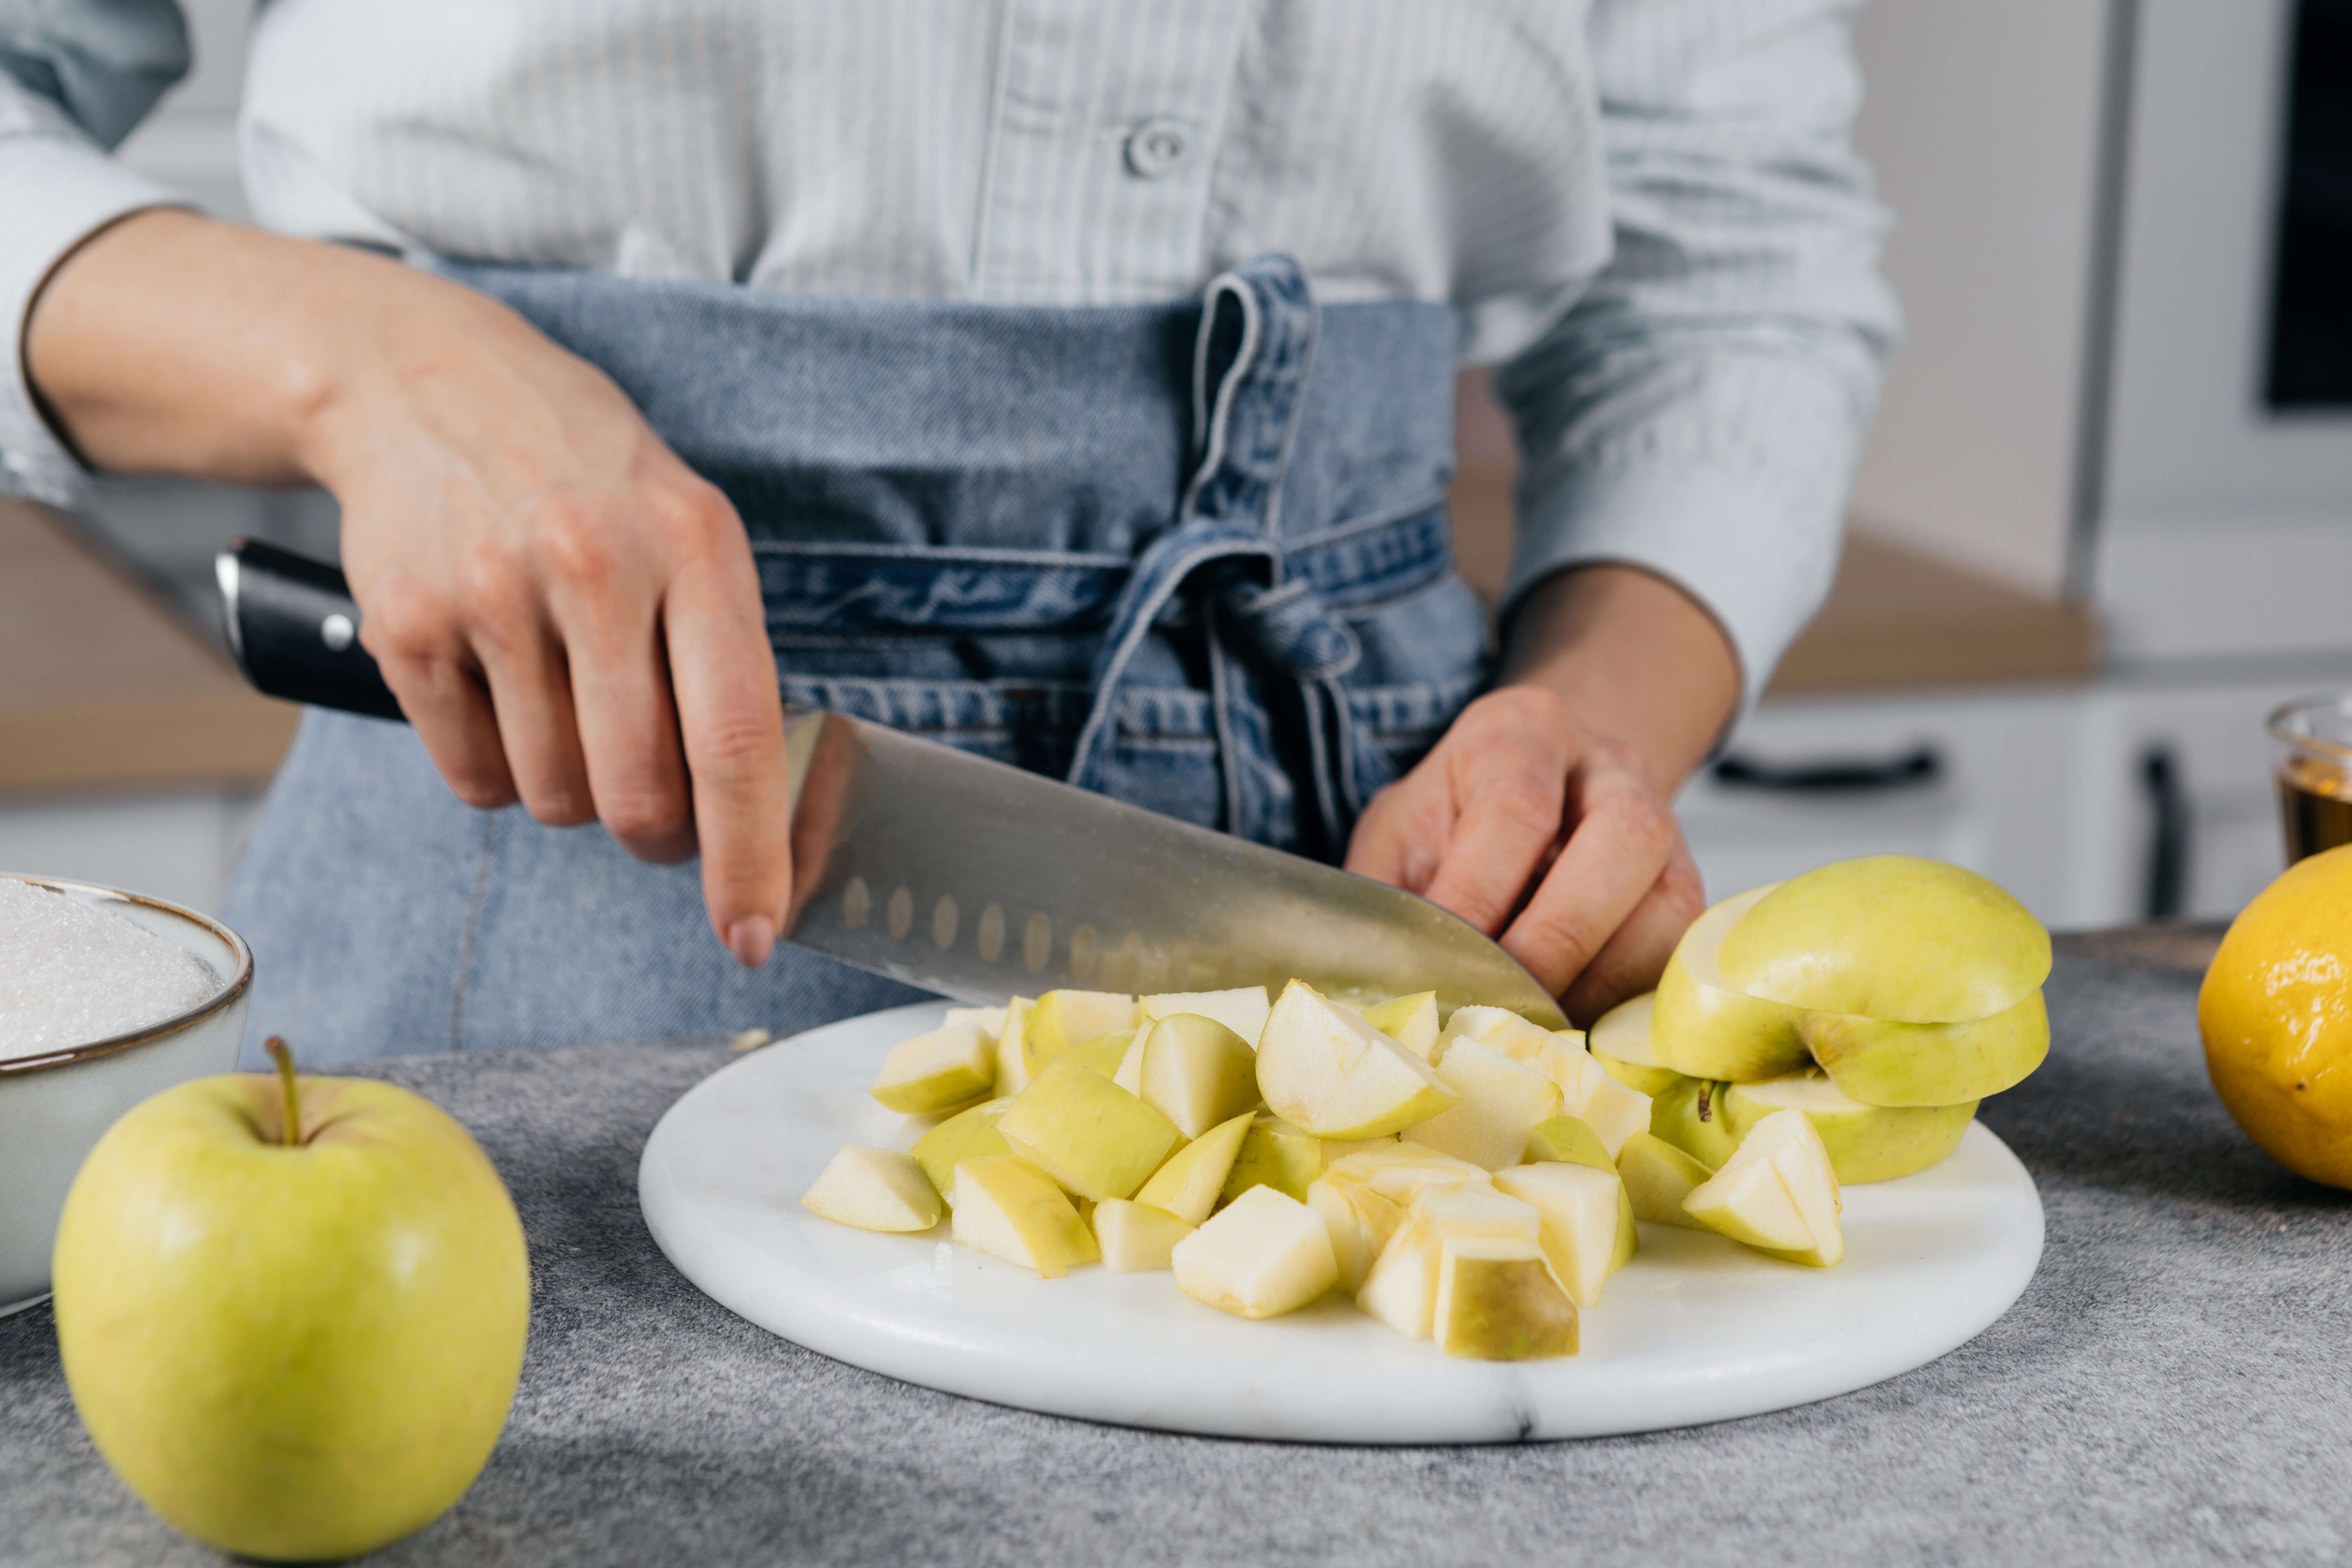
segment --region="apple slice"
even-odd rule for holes
[[[1070,1268],[1099,1259],[1099,1248],[1075,1207],[1053,1180],[1013,1155],[990,1155],[963,1160],[956,1167],[951,1196],[953,1240],[1051,1279],[1065,1275]]]
[[[1560,1089],[1540,1071],[1466,1034],[1444,1043],[1435,1071],[1439,1079],[1460,1097],[1456,1104],[1412,1128],[1413,1141],[1491,1171],[1519,1163],[1533,1126],[1560,1111]],[[1549,1032],[1528,1026],[1547,1045],[1551,1043]]]
[[[993,1043],[1000,1039],[1004,1030],[1008,1007],[1000,1005],[990,1007],[950,1007],[945,1011],[944,1024],[949,1026],[969,1024],[976,1027]]]
[[[2046,1058],[2050,1037],[2043,995],[2038,989],[2007,1011],[1968,1023],[1917,1024],[1874,1020],[1823,1012],[1801,1014],[1801,1031],[1814,1058],[1846,1095],[1866,1103],[1888,1107],[1923,1107],[1961,1103],[2006,1090],[2031,1074]]]
[[[1358,1184],[1325,1175],[1309,1184],[1307,1202],[1323,1219],[1328,1230],[1339,1271],[1339,1288],[1352,1295],[1362,1287],[1372,1263],[1402,1218],[1402,1209]]]
[[[1541,1123],[1531,1132],[1525,1159],[1528,1164],[1564,1163],[1583,1166],[1617,1177],[1619,1171],[1605,1143],[1589,1125],[1573,1116],[1560,1116]],[[1623,1267],[1638,1253],[1639,1244],[1635,1215],[1622,1181],[1618,1186],[1619,1224],[1614,1235],[1608,1271],[1612,1273]],[[1579,1296],[1579,1305],[1591,1304]]]
[[[1328,1168],[1330,1174],[1355,1184],[1406,1209],[1425,1191],[1466,1185],[1491,1186],[1491,1174],[1486,1168],[1407,1140],[1387,1148],[1358,1152],[1333,1162]]]
[[[1360,1308],[1410,1338],[1430,1338],[1442,1245],[1445,1240],[1497,1237],[1518,1240],[1540,1247],[1540,1215],[1532,1206],[1482,1184],[1424,1191],[1415,1201],[1378,1257],[1357,1298]]]
[[[1953,1151],[1977,1110],[1977,1100],[1946,1107],[1885,1108],[1865,1104],[1843,1093],[1833,1081],[1816,1069],[1756,1084],[1726,1086],[1720,1099],[1724,1121],[1734,1136],[1743,1136],[1771,1112],[1791,1109],[1801,1110],[1820,1133],[1840,1186],[1898,1178],[1938,1163]]]
[[[1815,1267],[1832,1267],[1841,1260],[1843,1253],[1838,1185],[1820,1135],[1801,1110],[1785,1110],[1765,1116],[1748,1134],[1725,1167],[1685,1198],[1685,1212],[1734,1240],[1790,1260]]]
[[[1251,1189],[1174,1247],[1171,1259],[1178,1287],[1202,1302],[1245,1318],[1260,1319],[1292,1310],[1324,1294],[1337,1280],[1337,1266],[1325,1221],[1315,1210],[1271,1187],[1261,1185]]]
[[[1195,1226],[1206,1220],[1222,1194],[1255,1118],[1246,1111],[1213,1128],[1175,1152],[1136,1193],[1135,1201],[1160,1208]]]
[[[1255,1054],[1243,1037],[1219,1021],[1202,1015],[1177,1013],[1161,1017],[1139,1030],[1129,1055],[1137,1065],[1135,1093],[1166,1115],[1190,1139],[1237,1115],[1252,1110],[1258,1102]]]
[[[1331,1139],[1362,1139],[1402,1131],[1442,1111],[1457,1098],[1422,1059],[1354,1014],[1294,979],[1276,1000],[1260,1040],[1256,1058],[1259,1089],[1273,1113],[1310,1133]]]
[[[1152,1021],[1181,1014],[1210,1017],[1228,1027],[1255,1051],[1270,1013],[1270,1002],[1264,985],[1206,992],[1167,994],[1143,996],[1139,1004],[1142,1020]]]
[[[1475,1040],[1515,1060],[1527,1061],[1551,1037],[1551,1033],[1507,1009],[1480,1005],[1466,1005],[1454,1009],[1431,1054],[1432,1061],[1441,1061],[1454,1040],[1464,1038]]]
[[[869,1092],[875,1100],[888,1110],[908,1114],[925,1114],[963,1105],[987,1096],[994,1081],[995,1054],[992,1043],[973,1024],[951,1025],[907,1039],[889,1050]]]
[[[1323,1170],[1322,1142],[1276,1117],[1255,1116],[1223,1185],[1221,1200],[1231,1203],[1252,1187],[1265,1184],[1295,1200],[1303,1201],[1308,1185]]]
[[[1689,1194],[1708,1181],[1715,1172],[1683,1151],[1649,1133],[1638,1133],[1627,1141],[1616,1164],[1633,1215],[1639,1220],[1698,1230],[1710,1228],[1690,1215],[1683,1205]]]
[[[1650,1040],[1657,1063],[1689,1077],[1723,1080],[1759,1080],[1801,1068],[1810,1060],[1797,1029],[1797,1008],[1742,994],[1722,976],[1717,963],[1718,950],[1732,927],[1780,884],[1770,884],[1728,898],[1709,909],[1685,932],[1668,963],[1654,996]]]
[[[1730,925],[1713,956],[1722,982],[1736,991],[1792,1008],[1888,1022],[1955,1025],[1987,1018],[2014,1007],[2041,986],[2053,966],[2048,931],[2013,898],[1983,877],[1949,864],[1903,855],[1878,855],[1832,863],[1780,884]]]
[[[954,1167],[961,1160],[984,1155],[1011,1153],[1011,1148],[997,1130],[997,1122],[1012,1101],[1007,1096],[970,1108],[931,1128],[916,1142],[910,1153],[944,1201],[952,1190]]]
[[[1533,1206],[1541,1217],[1539,1237],[1543,1255],[1578,1308],[1588,1308],[1597,1303],[1609,1276],[1615,1270],[1624,1235],[1633,1229],[1633,1216],[1627,1205],[1623,1186],[1613,1167],[1549,1162],[1510,1168],[1495,1173],[1495,1189]]]
[[[1391,1037],[1425,1060],[1430,1058],[1440,1030],[1435,991],[1426,991],[1390,999],[1360,1009],[1360,1015],[1370,1026]]]
[[[1738,1135],[1732,1132],[1722,1106],[1727,1085],[1709,1079],[1687,1079],[1654,1099],[1648,1131],[1699,1161],[1713,1172],[1727,1163],[1738,1142]]]
[[[1685,1076],[1659,1063],[1651,1047],[1652,1017],[1655,1003],[1654,991],[1627,1001],[1603,1015],[1588,1033],[1587,1048],[1611,1076],[1641,1094],[1654,1096],[1675,1084]]]
[[[1163,1115],[1098,1072],[1072,1059],[1052,1061],[1008,1106],[996,1126],[1013,1153],[1031,1163],[1075,1195],[1095,1200],[1130,1196],[1165,1161],[1180,1141],[1178,1131]]]
[[[1630,1088],[1608,1073],[1582,1045],[1582,1037],[1570,1030],[1553,1033],[1527,1062],[1552,1080],[1560,1089],[1562,1112],[1582,1121],[1597,1133],[1612,1157],[1632,1133],[1648,1129],[1653,1106],[1649,1097]]]
[[[852,1145],[837,1152],[800,1200],[803,1206],[824,1218],[862,1229],[884,1232],[919,1232],[936,1226],[941,1215],[940,1198],[921,1167],[908,1154]]]
[[[1090,1222],[1105,1267],[1118,1272],[1145,1272],[1169,1269],[1172,1247],[1195,1230],[1194,1226],[1154,1205],[1128,1200],[1109,1199],[1096,1205]]]
[[[1432,1334],[1446,1355],[1507,1362],[1573,1355],[1578,1348],[1578,1307],[1554,1277],[1542,1250],[1523,1241],[1497,1238],[1447,1240],[1440,1246]]]

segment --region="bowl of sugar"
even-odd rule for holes
[[[149,1095],[188,1079],[235,1070],[254,964],[247,943],[227,927],[195,911],[132,893],[48,878],[0,875],[0,1317],[46,1298],[56,1228],[68,1188],[85,1156],[116,1119]]]

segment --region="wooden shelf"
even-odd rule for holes
[[[291,742],[299,710],[253,693],[224,661],[141,584],[84,542],[64,516],[29,502],[0,499],[0,794],[23,795],[188,786],[251,790],[267,783]]]

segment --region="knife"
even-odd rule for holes
[[[795,885],[783,934],[792,942],[858,967],[967,1001],[993,1003],[1060,986],[1146,994],[1304,981],[1343,1000],[1435,990],[1442,1008],[1475,1003],[1509,1008],[1549,1028],[1566,1026],[1556,1001],[1506,952],[1461,918],[1408,891],[829,710],[786,709]],[[356,636],[362,615],[336,568],[260,542],[239,541],[215,561],[230,648],[249,683],[269,696],[385,719],[401,719],[399,705]]]

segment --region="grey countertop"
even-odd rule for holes
[[[656,1043],[400,1060],[382,1072],[437,1100],[475,1131],[514,1189],[531,1241],[536,1289],[531,1343],[513,1417],[485,1474],[452,1513],[376,1559],[388,1563],[1667,1563],[1678,1568],[1782,1563],[2338,1563],[2352,1555],[2352,1195],[2301,1182],[2271,1164],[2230,1122],[2207,1088],[2193,1021],[2198,940],[2175,934],[2066,944],[2050,988],[2056,1043],[2046,1068],[1982,1112],[2036,1176],[2049,1217],[2046,1256],[2024,1299],[1990,1331],[1932,1364],[1857,1394],[1769,1416],[1634,1437],[1490,1448],[1380,1450],[1211,1440],[1093,1426],[961,1400],[861,1372],[774,1339],[698,1295],[656,1250],[635,1205],[637,1153],[658,1114],[688,1086],[730,1059],[723,1045]],[[0,1563],[179,1564],[221,1561],[149,1516],[100,1462],[70,1410],[45,1307],[0,1325]]]

